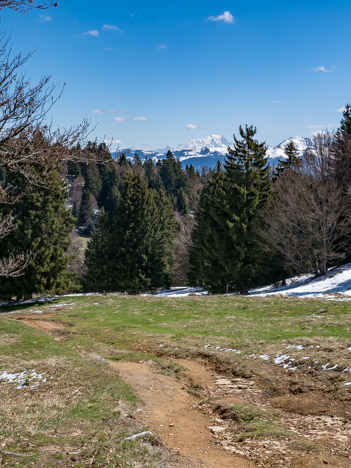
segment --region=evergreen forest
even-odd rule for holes
[[[112,156],[105,143],[89,142],[82,148],[79,143],[66,149],[70,156],[50,166],[30,162],[25,169],[2,165],[0,174],[3,197],[1,206],[2,226],[8,228],[0,240],[1,261],[0,294],[2,299],[27,298],[35,294],[53,294],[76,291],[119,292],[137,293],[188,284],[205,288],[214,293],[238,292],[245,295],[251,287],[276,282],[284,283],[286,278],[301,273],[325,274],[328,268],[351,261],[350,175],[351,171],[351,107],[347,105],[338,130],[333,134],[327,132],[319,133],[314,138],[315,150],[306,152],[301,159],[293,142],[285,146],[286,158],[273,168],[267,164],[265,143],[257,141],[255,128],[251,126],[240,127],[228,152],[224,166],[218,163],[214,171],[204,167],[200,173],[191,165],[184,167],[169,150],[166,157],[157,161]],[[32,135],[24,135],[33,147],[54,151],[56,145],[42,131]],[[11,270],[12,259],[22,259],[22,263]],[[11,199],[4,198],[9,192]]]

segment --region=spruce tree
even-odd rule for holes
[[[332,151],[333,161],[333,176],[338,184],[341,188],[343,193],[342,200],[344,215],[340,216],[339,224],[344,225],[348,223],[349,216],[346,214],[351,212],[351,106],[347,104],[343,113],[343,117],[340,123],[340,125],[335,135]],[[341,236],[338,245],[343,246],[342,250],[345,256],[345,262],[351,262],[351,240],[349,237]]]
[[[182,215],[187,215],[189,210],[188,205],[188,204],[185,193],[183,188],[181,187],[179,190],[178,188],[176,201],[177,203],[177,207],[179,211]]]
[[[77,221],[77,226],[80,231],[85,233],[90,231],[91,226],[91,222],[93,214],[93,197],[89,190],[85,187],[84,187],[81,200]]]
[[[141,176],[135,173],[127,173],[117,211],[112,225],[105,214],[101,218],[92,242],[89,247],[86,264],[89,268],[86,284],[96,290],[125,291],[135,293],[169,284],[171,265],[171,250],[177,226],[171,206],[164,193],[149,189]],[[96,273],[99,263],[99,255],[103,257],[105,265],[101,267],[101,274]],[[103,242],[101,248],[106,252],[106,259],[99,249],[99,242]],[[94,276],[98,279],[94,284],[92,280]],[[101,276],[101,285],[98,280]]]
[[[98,223],[94,229],[85,254],[85,264],[87,268],[87,273],[83,281],[84,289],[88,291],[113,291],[115,286],[113,276],[111,273],[112,268],[111,259],[113,255],[113,245],[111,237],[111,224],[108,215],[102,207]]]
[[[234,138],[234,149],[229,148],[223,173],[219,164],[203,189],[196,218],[196,225],[193,235],[193,245],[190,256],[190,262],[192,266],[189,279],[194,280],[198,277],[197,283],[208,287],[215,292],[237,291],[241,293],[246,293],[257,277],[263,253],[262,242],[259,235],[262,223],[263,211],[269,198],[270,190],[269,171],[266,160],[266,148],[264,143],[260,143],[254,139],[256,132],[255,128],[247,126],[239,129],[241,139]]]
[[[191,245],[189,255],[189,262],[190,266],[188,276],[190,284],[210,288],[212,292],[224,292],[228,290],[231,281],[226,272],[226,259],[228,255],[223,243],[224,240],[223,221],[225,214],[224,206],[223,202],[225,197],[225,174],[219,161],[216,168],[202,189],[198,206],[195,217],[195,225],[191,237]]]
[[[246,126],[244,130],[240,125],[239,131],[241,139],[234,138],[234,149],[228,148],[228,155],[225,162],[226,179],[224,204],[226,212],[223,227],[225,234],[225,247],[231,249],[227,252],[232,260],[228,269],[229,276],[234,284],[234,289],[242,293],[246,293],[253,283],[258,274],[260,262],[263,254],[262,241],[259,236],[262,220],[263,210],[267,203],[270,193],[270,186],[269,169],[267,164],[265,143],[260,143],[255,139],[256,129],[252,126]]]
[[[302,164],[302,160],[299,156],[298,150],[294,142],[291,141],[285,146],[284,151],[287,157],[286,159],[279,160],[278,164],[274,171],[273,180],[276,180],[286,169],[291,168],[298,167]]]
[[[0,241],[0,251],[4,257],[8,251],[17,254],[24,252],[32,252],[32,258],[23,275],[17,278],[0,278],[0,291],[2,297],[31,297],[33,293],[48,294],[61,293],[73,287],[72,275],[68,274],[67,267],[71,259],[67,252],[70,242],[69,234],[73,228],[74,220],[65,205],[66,200],[67,188],[58,171],[51,171],[49,185],[45,187],[33,186],[23,176],[16,174],[11,174],[11,182],[17,185],[20,196],[15,204],[11,206],[12,213],[16,220],[16,229],[5,238]]]

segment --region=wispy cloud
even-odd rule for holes
[[[100,36],[99,35],[99,31],[95,29],[91,30],[90,30],[84,33],[84,35],[88,35],[96,37]]]
[[[192,130],[197,130],[206,129],[206,126],[202,125],[201,126],[194,124],[187,124],[186,127],[187,129]]]
[[[163,43],[162,43],[156,47],[158,48],[156,49],[161,50],[168,49],[168,46]]]
[[[50,22],[54,19],[50,16],[46,15],[40,15],[38,19],[36,20],[39,22]]]
[[[344,112],[345,111],[345,107],[340,107],[342,108],[338,108],[337,111],[338,112]]]
[[[99,115],[103,114],[103,110],[99,109],[94,109],[92,112],[92,114],[97,115]]]
[[[109,144],[121,144],[122,142],[122,140],[116,139],[112,139],[110,140],[106,139],[105,138],[104,143]]]
[[[235,19],[233,15],[228,11],[224,11],[223,14],[216,16],[211,16],[207,18],[207,21],[219,22],[218,21],[230,24],[235,24]]]
[[[288,103],[287,102],[286,100],[273,100],[273,103],[277,105],[284,104]]]
[[[324,129],[329,128],[334,126],[334,125],[330,123],[326,125],[315,124],[313,125],[308,125],[307,128],[312,129]]]
[[[102,27],[102,31],[115,31],[121,33],[123,33],[123,31],[118,27],[114,25],[104,24]]]
[[[113,108],[109,109],[108,108],[107,113],[111,115],[115,113],[115,109],[111,109]]]
[[[126,118],[125,117],[117,116],[115,118],[114,116],[114,121],[119,122],[124,122]]]
[[[323,66],[319,66],[311,69],[313,70],[311,71],[326,73],[330,73],[334,72],[336,67],[333,64],[329,69],[322,65]]]
[[[131,113],[129,112],[124,108],[120,110],[120,113],[128,115]]]
[[[144,116],[137,116],[132,118],[134,119],[132,120],[137,121],[145,121],[148,119]]]

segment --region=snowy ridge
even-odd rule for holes
[[[194,139],[185,144],[180,145],[173,149],[171,149],[174,156],[181,161],[183,166],[192,164],[197,170],[205,166],[209,168],[214,168],[219,160],[223,164],[228,151],[228,147],[233,145],[220,135],[213,134],[203,139]],[[267,146],[267,157],[269,165],[274,166],[282,159],[287,159],[284,150],[286,145],[293,141],[301,158],[307,149],[314,150],[313,142],[310,139],[296,136],[288,138],[276,146]],[[143,162],[146,159],[152,159],[154,163],[166,157],[167,151],[162,152],[158,150],[153,151],[130,148],[126,148],[114,153],[112,157],[117,157],[124,153],[128,160],[134,161],[136,153]]]
[[[231,144],[222,136],[213,134],[203,139],[194,139],[187,143],[188,144],[180,145],[174,149],[175,152],[180,152],[184,151],[195,154],[195,155],[201,153],[202,150],[207,149],[211,152],[218,152],[223,154],[227,153],[228,146]]]

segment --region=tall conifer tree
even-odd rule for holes
[[[227,247],[232,246],[228,254],[233,258],[229,271],[236,290],[242,293],[246,293],[257,275],[262,254],[262,241],[258,237],[263,209],[268,201],[270,190],[269,168],[267,164],[265,143],[260,143],[255,139],[256,129],[252,126],[245,126],[245,129],[240,126],[239,131],[241,139],[234,138],[234,149],[228,148],[228,154],[225,164],[226,178],[225,193],[225,206],[226,212],[225,231],[228,238]]]
[[[22,276],[15,278],[0,278],[0,289],[2,297],[31,297],[33,293],[62,293],[73,286],[72,275],[68,274],[67,267],[71,259],[67,252],[70,242],[69,234],[74,226],[74,220],[65,205],[67,192],[67,188],[62,180],[58,171],[52,171],[50,175],[50,184],[46,187],[41,187],[30,184],[23,176],[16,174],[10,176],[16,184],[21,195],[14,205],[10,207],[17,223],[16,229],[0,241],[0,249],[3,257],[8,252],[20,253],[28,251],[32,252],[32,260],[24,271]]]
[[[89,248],[86,263],[88,267],[87,286],[95,290],[126,291],[133,293],[170,284],[169,283],[171,266],[170,260],[172,247],[177,225],[171,206],[164,193],[149,189],[141,176],[135,173],[127,173],[124,182],[124,186],[113,223],[109,226],[107,215],[102,216]],[[92,281],[95,276],[97,281]]]

